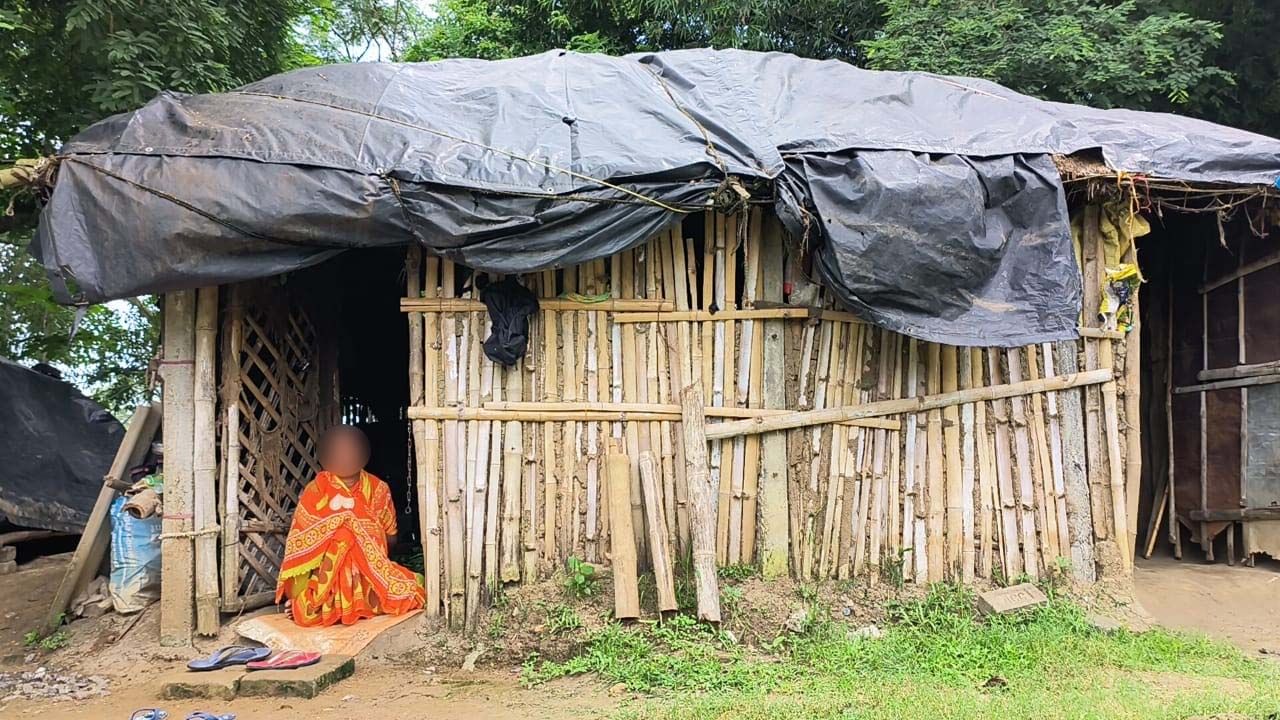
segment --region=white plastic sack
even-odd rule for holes
[[[112,527],[111,542],[111,567],[109,591],[113,606],[116,612],[123,614],[138,612],[160,598],[161,560],[160,542],[161,520],[158,516],[142,519],[135,518],[123,509],[126,499],[120,496],[111,504],[110,513]]]

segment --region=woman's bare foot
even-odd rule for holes
[[[283,612],[288,619],[293,620],[292,604],[292,600],[286,600],[284,604],[284,608]]]

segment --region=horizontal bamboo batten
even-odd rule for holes
[[[757,564],[767,576],[924,582],[1045,576],[1066,560],[1080,579],[1092,579],[1096,561],[1129,563],[1125,440],[1127,400],[1123,334],[1086,321],[1079,340],[1011,349],[951,347],[917,341],[862,322],[805,279],[775,220],[753,210],[748,217],[708,214],[614,257],[519,277],[541,302],[529,321],[527,354],[511,369],[490,363],[481,347],[492,326],[466,269],[444,260],[410,253],[408,296],[400,303],[411,325],[411,421],[430,611],[466,624],[503,583],[543,579],[571,557],[608,565],[624,554],[618,612],[635,615],[633,574],[654,571],[659,603],[670,604],[668,575],[694,572],[701,614],[714,615],[708,565]],[[689,437],[705,438],[705,455],[688,452]],[[704,418],[697,433],[683,426],[685,416]]]

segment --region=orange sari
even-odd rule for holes
[[[276,602],[287,596],[292,602],[292,616],[298,625],[307,627],[349,624],[381,614],[399,615],[425,606],[425,593],[421,582],[413,572],[389,560],[386,536],[396,534],[396,516],[387,484],[367,472],[351,488],[331,473],[321,472],[302,492],[291,523],[276,592]]]

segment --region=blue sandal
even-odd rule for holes
[[[187,666],[189,670],[200,672],[216,670],[236,665],[244,665],[251,662],[267,658],[272,652],[270,648],[262,647],[230,646],[221,648],[207,657],[190,661]]]

